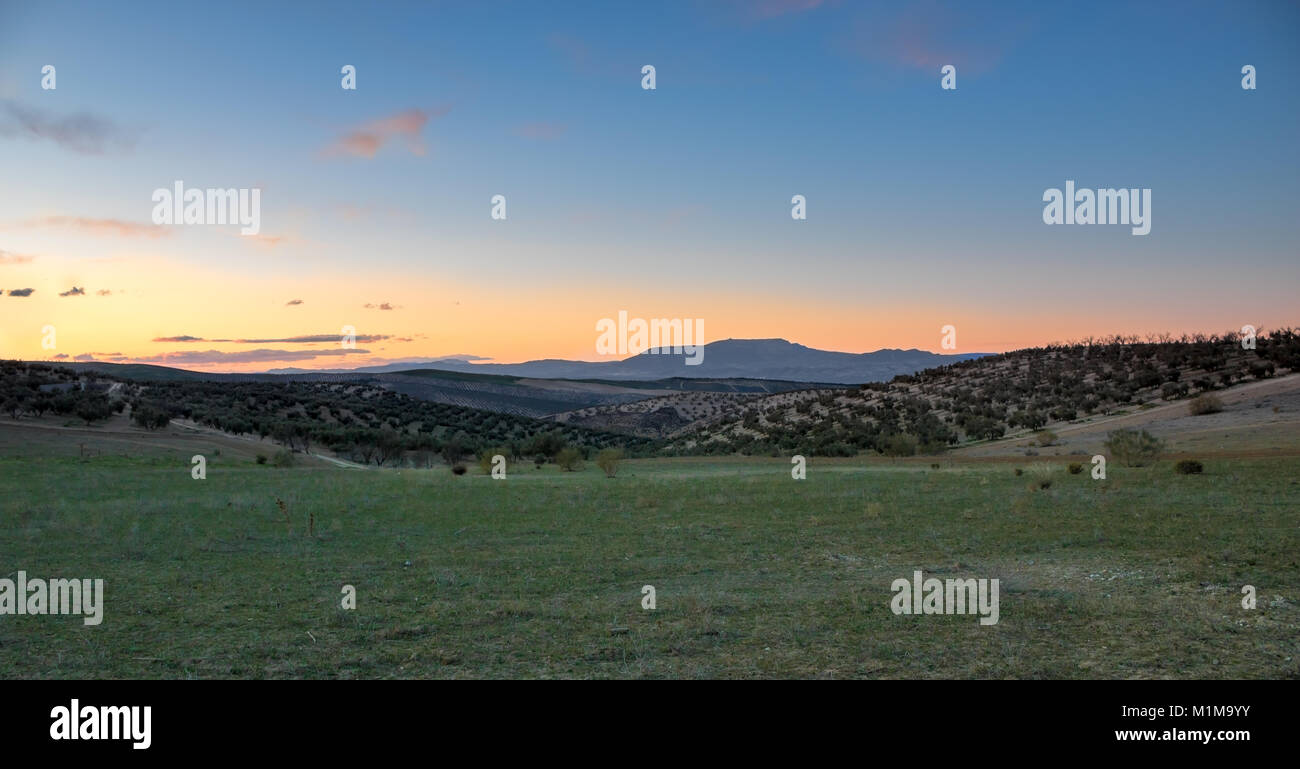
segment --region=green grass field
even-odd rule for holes
[[[191,480],[187,457],[0,458],[0,576],[104,578],[106,595],[103,624],[91,627],[70,616],[0,616],[0,678],[294,678],[489,677],[1300,678],[1300,458],[1208,461],[1204,476],[1179,476],[1166,461],[1145,469],[1112,465],[1105,481],[1066,473],[1065,463],[990,463],[894,463],[876,460],[811,460],[806,481],[791,480],[788,460],[687,459],[628,461],[613,480],[590,464],[578,474],[514,465],[507,480],[432,471],[269,467],[211,455],[206,480]],[[982,627],[975,616],[894,616],[889,607],[891,582],[918,569],[937,577],[1000,578],[1000,623]],[[1239,590],[1248,583],[1258,589],[1257,609],[1243,609]],[[340,609],[342,585],[356,586],[357,609]],[[656,587],[657,609],[641,608],[641,586]]]

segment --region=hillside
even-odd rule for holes
[[[1102,341],[1027,349],[944,366],[853,389],[815,389],[777,394],[749,400],[743,408],[705,417],[677,429],[666,450],[687,453],[813,454],[847,456],[866,450],[902,456],[918,453],[936,453],[971,442],[996,440],[1010,433],[1057,428],[1089,419],[1135,412],[1300,370],[1300,338],[1290,328],[1260,336],[1255,350],[1243,350],[1236,334],[1188,337],[1177,340],[1114,338]]]

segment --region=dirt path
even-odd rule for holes
[[[220,436],[232,440],[239,440],[264,445],[264,441],[243,436],[235,435],[211,428],[201,426],[173,419],[169,420],[172,425],[195,432]],[[372,469],[368,466],[308,451],[307,455],[340,467],[358,469]]]

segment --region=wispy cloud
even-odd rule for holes
[[[183,335],[168,337],[157,337],[150,341],[157,343],[176,343],[197,342],[243,344],[304,344],[337,343],[343,338],[338,334],[317,334],[278,338],[253,338],[243,339],[231,338],[227,339],[205,338],[188,335]],[[352,340],[365,343],[376,342],[392,339],[391,335],[355,335]]]
[[[237,236],[243,241],[267,247],[275,247],[289,240],[286,236],[270,236],[261,234],[249,235],[243,235],[241,234]]]
[[[91,235],[158,238],[168,236],[171,232],[166,228],[151,223],[147,224],[111,218],[105,219],[82,217],[58,216],[48,216],[23,221],[20,226],[31,227],[75,229]]]
[[[336,348],[321,350],[290,350],[264,348],[254,350],[227,352],[211,349],[204,351],[179,351],[143,357],[131,357],[132,362],[172,365],[216,364],[279,361],[300,361],[318,358],[354,355],[368,355],[370,351],[362,348]]]
[[[95,292],[100,296],[111,296],[113,292],[107,289],[102,289]]]
[[[540,121],[527,123],[517,126],[514,131],[516,135],[524,138],[548,141],[557,139],[567,131],[567,125],[549,122]]]
[[[824,0],[753,0],[740,4],[744,11],[750,18],[759,19],[767,19],[792,14],[797,14],[816,9],[824,5]]]
[[[366,309],[376,309],[389,311],[392,310],[400,309],[400,306],[393,305],[387,302],[376,304],[368,303],[362,306]]]
[[[1028,29],[1031,22],[1008,11],[983,13],[976,20],[975,13],[960,5],[943,3],[936,0],[913,0],[898,7],[860,18],[852,29],[849,47],[858,56],[891,65],[931,72],[937,76],[940,66],[954,64],[963,75],[977,75],[993,69],[1013,45]],[[968,33],[978,20],[982,33],[975,37]]]
[[[67,291],[58,293],[60,297],[77,296],[84,296],[86,292],[84,288],[74,286]]]
[[[34,257],[30,255],[19,254],[3,250],[0,250],[0,265],[28,263],[32,261]]]
[[[349,131],[324,149],[322,153],[325,157],[346,156],[372,158],[390,141],[400,142],[411,154],[422,156],[427,152],[420,134],[427,123],[432,119],[438,119],[450,111],[450,106],[443,106],[429,112],[419,109],[412,109],[371,122]]]
[[[287,302],[285,306],[296,306],[301,305],[305,302],[301,299],[293,299]]]
[[[130,151],[136,145],[137,134],[119,127],[109,119],[87,112],[58,116],[38,108],[26,106],[7,99],[0,106],[0,137],[11,138],[19,137],[35,140],[49,140],[62,148],[77,153],[94,155]]]

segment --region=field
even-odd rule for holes
[[[433,470],[258,466],[245,453],[208,451],[207,479],[191,479],[188,459],[201,437],[167,451],[90,456],[11,438],[0,456],[0,576],[104,578],[106,595],[103,624],[88,628],[79,617],[0,615],[0,678],[676,678],[680,677],[1083,678],[1300,678],[1300,456],[1207,459],[1204,475],[1177,475],[1168,460],[1140,469],[1111,464],[1105,481],[1067,473],[1065,460],[1027,457],[1016,463],[975,458],[810,460],[806,481],[791,479],[789,459],[654,459],[627,461],[612,480],[590,463],[576,474],[518,464],[505,480]],[[1001,579],[1000,622],[983,627],[976,616],[897,616],[890,611],[891,583],[920,569],[928,576]],[[1257,609],[1242,608],[1242,585],[1257,586]],[[342,586],[356,586],[356,609],[340,608]],[[642,585],[655,586],[656,609],[642,609]]]

